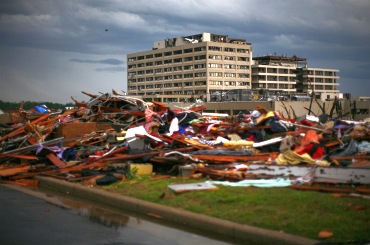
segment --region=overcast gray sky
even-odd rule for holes
[[[198,34],[205,32],[228,35],[229,37],[245,39],[252,44],[253,56],[272,54],[303,57],[307,59],[309,67],[332,68],[340,70],[339,89],[343,92],[349,92],[355,95],[370,95],[370,0],[364,0],[226,0],[61,0],[0,0],[0,100],[16,102],[25,101],[48,101],[62,103],[72,102],[71,95],[82,101],[88,99],[81,91],[86,91],[92,93],[109,92],[113,89],[126,91],[126,56],[130,53],[151,50],[154,42],[168,38]]]

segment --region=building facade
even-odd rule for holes
[[[342,95],[337,87],[340,85],[337,81],[340,77],[336,74],[340,71],[336,69],[311,68],[306,67],[298,69],[298,76],[299,82],[297,88],[297,92],[306,92],[310,93],[315,92],[315,94],[319,95],[321,100],[325,100],[337,98],[342,98]]]
[[[314,91],[316,96],[322,100],[334,99],[335,97],[342,98],[342,95],[338,89],[339,84],[337,81],[340,77],[336,74],[340,71],[336,69],[313,68],[309,68],[305,58],[280,56],[266,55],[268,56],[254,57],[252,67],[252,89],[261,89],[273,91],[280,91],[293,94],[312,94]]]
[[[252,89],[258,89],[278,91],[282,91],[290,93],[296,93],[298,89],[296,89],[298,81],[297,73],[297,69],[302,68],[307,66],[306,58],[292,57],[277,56],[271,55],[256,57],[253,58],[252,73]]]
[[[251,69],[252,55],[251,44],[247,42],[243,39],[231,38],[226,35],[219,35],[208,33],[203,33],[195,35],[173,38],[154,42],[152,50],[129,54],[127,56],[127,82],[128,86],[127,90],[129,95],[133,95],[141,96],[145,99],[154,100],[165,102],[178,102],[199,99],[205,101],[209,101],[212,95],[233,89],[251,89]]]

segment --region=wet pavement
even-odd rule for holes
[[[80,200],[73,199],[42,192],[16,187],[10,187],[0,186],[0,244],[104,244],[155,245],[206,244],[218,245],[235,244],[222,241],[172,227],[140,217],[111,210]]]

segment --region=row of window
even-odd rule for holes
[[[203,64],[188,65],[182,66],[170,67],[160,68],[145,70],[140,70],[136,72],[130,72],[129,71],[128,76],[133,76],[137,74],[140,75],[156,73],[168,72],[177,71],[189,70],[198,69],[202,69],[206,68],[206,64],[205,63]],[[219,64],[215,64],[211,63],[207,65],[209,66],[207,67],[212,68],[222,69],[222,67],[225,69],[247,70],[251,68],[247,65],[241,65],[223,64],[225,65]]]
[[[206,59],[206,55],[202,55],[198,56],[192,56],[180,58],[173,59],[169,59],[154,61],[152,61],[144,63],[134,64],[130,64],[128,65],[128,69],[140,68],[141,67],[156,66],[172,64],[184,62],[189,62],[193,61],[204,60]],[[249,57],[235,56],[231,56],[213,55],[209,55],[207,59],[220,60],[240,61],[249,63]]]
[[[295,85],[285,84],[278,84],[262,83],[252,83],[252,89],[267,89],[265,88],[272,89],[295,89]]]
[[[297,80],[297,78],[296,77],[278,76],[270,76],[258,75],[253,75],[252,80],[255,81],[274,81],[291,82],[296,82]]]
[[[303,71],[303,75],[309,75],[324,76],[336,76],[336,72],[328,71],[320,71],[306,70],[308,71]]]
[[[295,69],[291,69],[277,68],[271,68],[261,67],[257,67],[252,69],[253,73],[265,73],[282,74],[291,74],[296,75],[297,73]]]
[[[139,82],[150,81],[159,80],[180,79],[184,78],[201,77],[206,77],[207,73],[205,72],[201,72],[197,73],[192,73],[178,74],[162,76],[156,76],[153,72],[154,76],[145,77],[138,77],[137,80]],[[210,78],[211,77],[218,77],[245,78],[249,78],[250,73],[233,73],[223,72],[225,73],[219,72],[211,72],[208,74]],[[136,82],[136,79],[134,78],[135,74],[131,73],[131,75],[129,72],[129,81]],[[143,74],[145,73],[141,74],[141,73],[137,75],[145,75]],[[146,74],[150,74],[152,73],[148,73]]]
[[[205,51],[207,47],[203,46],[202,47],[190,48],[171,51],[159,52],[159,53],[143,55],[135,57],[129,57],[128,60],[129,62],[133,62],[137,60],[141,60],[148,59],[158,58],[175,55],[179,55],[189,53]],[[241,53],[248,54],[250,53],[249,49],[238,48],[224,47],[224,48],[217,46],[210,46],[209,45],[208,50],[214,51],[234,53]]]
[[[308,81],[306,82],[315,83],[336,83],[336,79],[326,78],[327,79],[319,78],[310,78],[306,80]]]
[[[202,82],[198,82],[192,83],[194,82],[175,83],[155,84],[142,85],[136,86],[129,86],[129,90],[133,90],[140,89],[138,90],[149,89],[176,89],[176,90],[187,87],[201,86],[205,86],[206,82],[204,81]],[[241,86],[245,87],[246,86],[250,86],[250,83],[248,82],[227,81],[226,81],[210,81],[210,86]]]

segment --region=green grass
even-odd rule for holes
[[[140,176],[130,180],[103,187],[98,187],[124,195],[164,205],[178,208],[239,223],[265,228],[313,239],[318,239],[318,233],[324,229],[329,229],[333,232],[334,236],[325,240],[325,242],[336,243],[334,242],[348,243],[354,241],[370,240],[370,199],[345,196],[336,196],[331,193],[314,191],[303,191],[287,188],[228,187],[220,185],[218,190],[200,191],[194,191],[178,194],[169,189],[167,185],[201,182],[205,180],[193,180],[179,177],[152,181],[147,177]]]

